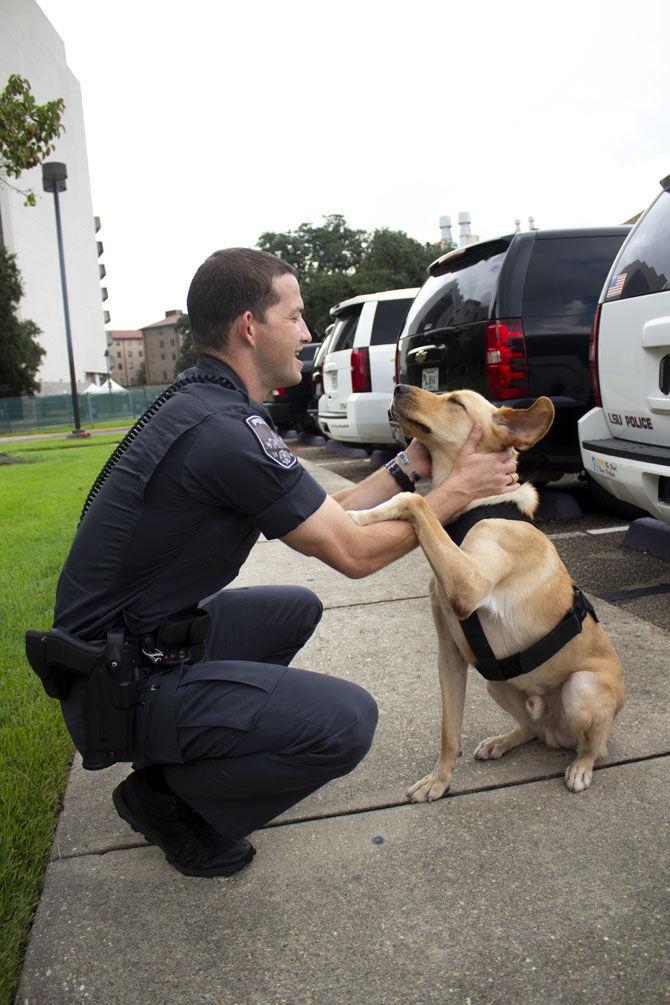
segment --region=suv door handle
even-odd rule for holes
[[[427,353],[433,350],[445,350],[447,346],[443,344],[437,345],[432,344],[427,346],[418,347],[412,350],[407,353],[407,358],[416,356],[420,353]]]
[[[657,318],[644,323],[642,331],[642,346],[645,348],[659,348],[670,347],[670,318],[666,317],[664,318]]]

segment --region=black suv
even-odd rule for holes
[[[524,471],[539,480],[554,480],[563,473],[579,471],[582,466],[576,422],[594,404],[588,362],[589,337],[599,295],[612,263],[630,227],[621,227],[538,231],[505,236],[446,253],[428,268],[429,277],[414,301],[398,343],[397,369],[399,383],[416,385],[439,393],[467,387],[479,392],[496,405],[526,407],[541,394],[551,398],[557,411],[552,429],[536,447],[522,455]]]

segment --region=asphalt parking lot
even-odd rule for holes
[[[567,476],[541,491],[541,504],[537,524],[552,540],[575,582],[588,592],[652,624],[670,631],[670,565],[649,554],[624,547],[623,542],[628,524],[626,520],[604,513],[592,498],[584,483],[575,476]],[[300,457],[317,464],[354,482],[360,482],[387,458],[381,452],[370,458],[363,451],[332,443],[313,445],[287,438],[294,452]],[[421,488],[426,492],[429,486],[426,482]]]

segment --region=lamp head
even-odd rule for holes
[[[66,190],[67,168],[64,162],[46,162],[42,164],[42,178],[44,191],[49,192],[61,192]]]

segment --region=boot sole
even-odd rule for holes
[[[232,875],[247,866],[255,855],[255,849],[251,845],[248,855],[243,861],[226,868],[197,869],[185,867],[175,860],[163,845],[157,833],[147,826],[136,817],[123,798],[118,786],[113,792],[112,797],[115,808],[119,816],[126,821],[133,830],[143,836],[149,843],[153,843],[162,850],[169,864],[185,876],[206,878],[225,877]]]

